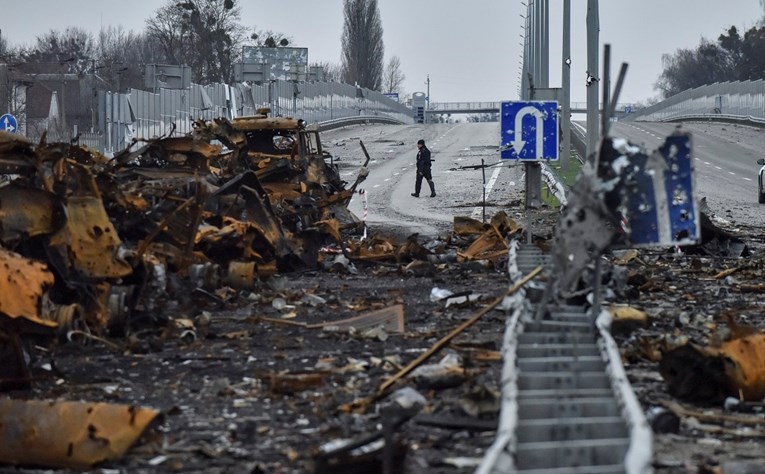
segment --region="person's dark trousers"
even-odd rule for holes
[[[434,184],[432,180],[432,175],[430,170],[427,170],[423,172],[418,172],[417,175],[415,185],[415,193],[413,194],[415,197],[419,197],[420,192],[422,184],[423,177],[428,181],[431,191],[431,196],[434,197],[435,195],[435,191]]]

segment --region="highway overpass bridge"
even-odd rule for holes
[[[429,106],[425,111],[426,115],[459,114],[470,114],[499,113],[501,102],[497,101],[495,102],[431,102]],[[615,111],[616,117],[621,117],[634,110],[634,105],[629,103],[617,104]],[[587,109],[587,102],[571,102],[571,113],[586,113]]]

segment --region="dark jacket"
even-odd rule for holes
[[[431,152],[427,147],[423,145],[419,150],[417,156],[416,162],[417,170],[421,171],[430,170],[431,168]]]

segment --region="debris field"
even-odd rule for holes
[[[525,228],[513,219],[520,209],[499,210],[487,223],[455,216],[453,230],[438,238],[370,232],[346,207],[368,172],[366,149],[359,142],[358,175],[353,184],[342,181],[315,128],[262,112],[254,117],[198,123],[190,137],[164,137],[132,147],[110,159],[71,143],[32,143],[0,131],[0,174],[9,178],[0,187],[0,317],[3,425],[0,462],[22,471],[102,469],[93,472],[221,472],[282,473],[305,472],[472,472],[494,438],[500,401],[501,341],[507,315],[500,302],[508,288],[507,253],[509,239],[522,238]],[[765,462],[757,447],[765,433],[761,281],[765,266],[761,230],[724,223],[704,208],[702,242],[695,246],[656,250],[616,250],[606,254],[603,297],[617,319],[613,329],[628,373],[654,430],[656,472],[738,472]],[[559,211],[546,208],[535,215],[533,242],[549,251]],[[586,302],[586,290],[572,297]]]

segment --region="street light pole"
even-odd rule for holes
[[[429,73],[427,76],[426,84],[427,84],[426,103],[426,109],[429,109],[430,97],[430,82]]]
[[[561,162],[561,169],[567,172],[569,165],[569,161],[571,154],[571,147],[570,124],[571,120],[570,97],[570,67],[571,63],[570,52],[570,43],[571,39],[570,26],[571,0],[564,0],[563,21],[563,38],[562,57],[563,61],[562,68],[562,90],[563,96],[562,115],[562,126],[563,142]]]
[[[589,159],[596,152],[599,135],[599,124],[598,115],[599,111],[598,96],[598,80],[599,62],[598,58],[599,48],[599,9],[598,0],[588,0],[587,15],[586,19],[587,25],[587,112],[587,158]]]

